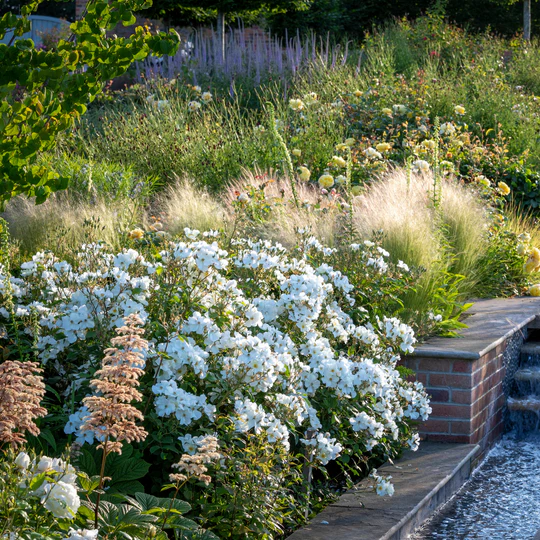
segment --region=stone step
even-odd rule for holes
[[[527,382],[536,383],[540,382],[540,365],[532,365],[534,366],[523,367],[516,371],[514,376],[516,381],[523,382]]]
[[[509,410],[514,411],[527,411],[536,412],[540,411],[540,396],[532,395],[522,398],[508,398],[507,405]]]
[[[540,342],[532,341],[534,342],[526,342],[522,345],[521,350],[521,354],[523,359],[524,359],[530,356],[540,356]]]

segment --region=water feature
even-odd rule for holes
[[[457,494],[409,538],[413,540],[467,540],[471,539],[510,540],[523,540],[532,539],[540,529],[540,443],[540,330],[529,330],[528,339],[522,346],[519,364],[507,367],[507,379],[504,386],[507,397],[507,411],[506,424],[513,431],[490,451],[481,465]]]
[[[482,464],[458,493],[444,506],[420,529],[410,536],[410,540],[466,540],[478,539],[501,540],[523,540],[532,539],[540,528],[540,445],[540,435],[533,433],[520,440],[515,434],[506,436],[488,455]]]
[[[538,330],[533,330],[521,349],[521,360],[520,365],[513,375],[513,379],[508,392],[509,396],[507,401],[508,409],[508,424],[522,434],[531,431],[538,431],[540,427],[540,343]]]

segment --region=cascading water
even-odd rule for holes
[[[474,539],[505,540],[524,540],[533,539],[540,529],[540,444],[540,330],[534,330],[529,332],[529,340],[522,345],[519,365],[507,366],[509,378],[505,385],[508,407],[507,423],[511,433],[507,434],[497,446],[491,450],[481,465],[457,494],[409,538],[413,540],[470,540]]]
[[[514,381],[510,396],[508,400],[509,419],[511,424],[516,430],[519,436],[530,431],[538,431],[540,426],[540,341],[536,330],[531,336],[527,342],[523,344],[521,351],[521,363],[520,368],[514,373]]]

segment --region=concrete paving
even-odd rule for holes
[[[431,338],[424,344],[419,345],[415,350],[414,355],[420,357],[453,358],[467,360],[475,360],[489,352],[515,333],[527,327],[540,327],[540,318],[540,298],[528,297],[517,297],[514,298],[479,300],[466,312],[464,322],[469,327],[459,331],[459,338],[449,338],[439,337]]]
[[[370,490],[371,479],[366,479],[357,485],[355,489],[347,492],[335,503],[330,505],[307,525],[290,536],[288,540],[403,540],[439,506],[448,500],[462,485],[471,473],[480,449],[478,445],[450,444],[423,442],[417,452],[407,452],[394,466],[387,464],[380,468],[379,473],[384,476],[391,475],[395,490],[393,497],[380,497]]]

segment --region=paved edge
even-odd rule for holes
[[[418,467],[418,476],[424,478],[445,474],[426,494],[422,496],[422,485],[414,487],[417,495],[403,489],[402,498],[420,500],[400,518],[399,502],[394,499],[400,496],[400,489],[397,485],[394,497],[379,497],[373,494],[371,500],[366,500],[366,505],[351,504],[351,497],[354,501],[356,492],[351,490],[342,495],[338,501],[329,505],[304,527],[297,530],[288,539],[293,540],[313,539],[313,540],[403,540],[429,518],[431,514],[450,499],[466,482],[474,469],[480,453],[479,445],[443,443],[429,443],[425,442],[420,445],[429,450],[416,458],[420,461],[428,456],[427,463]],[[446,460],[459,459],[449,472],[443,473],[436,466]],[[407,456],[397,461],[397,466],[404,462],[410,467],[414,468],[415,453],[408,452]],[[386,464],[379,470],[383,474],[392,474],[392,466]],[[366,523],[365,518],[377,524],[375,530]],[[437,449],[433,453],[430,465],[429,448]],[[357,485],[361,488],[362,484],[367,484],[365,479]]]
[[[474,469],[474,459],[480,454],[480,446],[476,445],[471,450],[468,455],[464,457],[449,475],[439,482],[435,488],[427,495],[408,513],[393,527],[383,536],[378,540],[397,540],[406,537],[402,534],[409,535],[433,514],[438,508],[446,503],[462,486],[470,476]],[[465,476],[461,475],[458,485],[452,485],[451,481],[461,473],[464,468]],[[438,501],[435,507],[431,506],[433,500]]]
[[[526,327],[540,328],[540,299],[532,297],[516,297],[514,298],[479,300],[475,301],[469,312],[465,312],[467,327],[459,331],[457,338],[434,337],[416,347],[412,356],[424,358],[442,358],[466,360],[476,360],[494,349],[514,334]]]

